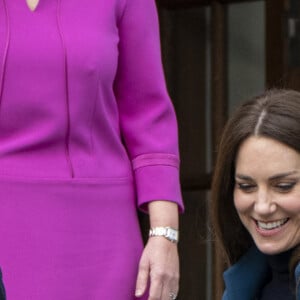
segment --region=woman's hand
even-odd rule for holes
[[[136,287],[136,296],[138,297],[143,295],[147,288],[149,281],[150,285],[149,296],[148,300],[175,300],[179,289],[179,262],[177,244],[170,241],[162,236],[153,236],[148,239],[147,245],[144,250],[140,261]],[[178,208],[177,204],[169,201],[157,200],[149,203],[148,208],[150,220],[150,225],[152,228],[157,227],[170,227],[178,230]]]
[[[148,285],[149,279],[150,281],[149,300],[168,300],[175,299],[179,289],[179,261],[177,248],[177,244],[175,244],[163,237],[150,237],[144,250],[140,261],[138,274],[136,288],[136,296],[138,297],[143,295]]]

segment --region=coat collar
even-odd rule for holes
[[[266,256],[259,251],[256,247],[252,247],[239,261],[224,272],[223,276],[225,283],[226,288],[224,293],[223,300],[251,300],[255,299],[261,289],[264,285],[267,279],[268,273],[268,266]],[[299,272],[300,274],[300,267]]]
[[[296,291],[296,298],[299,300],[300,298],[300,264],[299,262],[295,270],[295,275]]]
[[[223,274],[224,279],[225,283],[225,291],[222,300],[254,300],[258,296],[260,291],[263,287],[268,279],[269,273],[269,269],[267,261],[267,256],[261,253],[254,245],[238,262],[226,270]],[[300,262],[295,269],[296,299],[300,300]]]

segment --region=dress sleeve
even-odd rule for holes
[[[149,201],[158,200],[164,200],[176,202],[182,212],[183,206],[179,181],[179,163],[178,144],[177,123],[175,113],[167,91],[162,67],[158,19],[154,0],[127,0],[122,17],[119,23],[119,54],[118,69],[114,87],[119,109],[121,130],[133,167],[137,192],[138,206],[142,209],[146,209],[146,205]]]

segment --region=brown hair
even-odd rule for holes
[[[278,141],[294,149],[300,153],[300,93],[292,90],[270,90],[246,102],[239,107],[228,121],[223,132],[218,150],[212,185],[212,203],[211,207],[212,221],[216,237],[227,264],[228,265],[235,263],[247,250],[253,243],[252,238],[240,221],[233,202],[233,193],[235,181],[235,161],[237,153],[242,142],[247,138],[251,136],[256,135],[268,137]]]

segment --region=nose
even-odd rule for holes
[[[258,214],[263,215],[267,215],[275,212],[276,208],[276,206],[275,202],[273,202],[272,198],[267,191],[258,191],[256,200],[254,204],[254,211]]]

